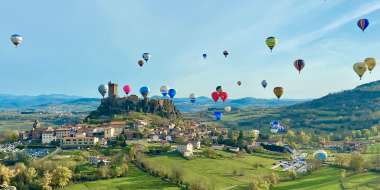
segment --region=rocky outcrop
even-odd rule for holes
[[[127,114],[130,112],[139,112],[155,114],[160,116],[171,119],[177,118],[181,115],[174,105],[171,100],[167,99],[148,99],[150,98],[143,99],[139,99],[137,95],[132,95],[127,97],[110,97],[102,99],[100,105],[96,111],[91,112],[88,118],[91,119],[95,119],[104,116],[109,116]]]

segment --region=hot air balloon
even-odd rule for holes
[[[217,92],[222,92],[223,91],[222,86],[217,86],[216,89]]]
[[[168,94],[171,99],[173,99],[174,98],[176,94],[176,90],[174,89],[169,89]]]
[[[225,51],[224,49],[223,54],[225,57],[226,59],[227,57],[229,54],[229,53],[226,49]]]
[[[362,76],[363,76],[367,69],[367,67],[365,63],[363,62],[357,62],[359,63],[355,63],[353,66],[353,68],[356,73],[360,78],[361,81]]]
[[[370,72],[371,74],[371,72],[374,68],[376,66],[376,62],[375,58],[369,57],[364,60],[366,61],[364,61],[367,67]]]
[[[217,91],[213,91],[215,92],[212,92],[211,96],[215,103],[216,102],[218,101],[220,97],[218,92]]]
[[[305,65],[304,60],[300,59],[296,59],[298,60],[295,60],[293,64],[296,69],[297,69],[299,73],[299,75],[302,69],[303,69]]]
[[[231,112],[232,109],[231,106],[227,106],[224,108],[225,112]]]
[[[23,38],[22,36],[17,34],[13,34],[10,39],[11,41],[15,46],[16,47],[17,47],[22,43],[23,39]]]
[[[228,98],[228,93],[223,91],[224,92],[219,92],[219,96],[222,100],[224,103]]]
[[[169,87],[166,85],[164,85],[160,87],[160,91],[163,96],[166,97],[168,93]]]
[[[357,22],[357,26],[364,32],[365,29],[369,26],[369,22],[368,19],[359,19]]]
[[[273,90],[274,93],[279,100],[280,98],[283,94],[284,90],[282,87],[275,87]]]
[[[207,54],[205,53],[203,53],[202,56],[205,60],[207,58]]]
[[[240,86],[242,85],[242,82],[241,81],[237,81],[237,85]]]
[[[267,86],[267,81],[265,80],[264,79],[261,83],[262,87],[265,89]]]
[[[124,93],[127,95],[131,92],[131,88],[130,85],[125,85],[123,88]]]
[[[191,103],[195,103],[196,99],[196,97],[194,93],[191,93],[189,97]]]
[[[143,61],[145,60],[142,59],[138,60],[138,64],[141,68],[143,66],[145,62]]]
[[[272,49],[276,46],[277,42],[277,39],[274,37],[273,36],[266,38],[266,41],[265,42],[267,46],[268,46],[271,51],[272,51]]]
[[[323,161],[325,161],[328,157],[328,155],[326,151],[322,150],[316,150],[318,151],[314,152],[313,157],[318,160]]]
[[[108,89],[107,85],[101,84],[102,85],[99,85],[98,89],[99,93],[102,95],[103,99],[106,94],[108,90]]]
[[[145,86],[144,86],[140,88],[140,93],[145,99],[147,97],[150,91],[149,87]]]
[[[146,61],[144,62],[148,62],[148,60],[149,60],[151,56],[150,53],[143,53],[142,58]]]
[[[218,111],[215,111],[214,114],[215,118],[217,121],[221,120],[223,115],[222,112]]]

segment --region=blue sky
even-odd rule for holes
[[[355,1],[351,0],[264,0],[260,1],[246,0],[237,1],[225,0],[160,1],[152,0],[68,0],[62,1],[40,0],[29,1],[5,0],[0,2],[0,81],[2,81],[2,93],[30,95],[58,93],[92,97],[99,97],[97,90],[98,85],[112,80],[120,85],[130,84],[135,94],[142,85],[150,86],[153,94],[159,94],[159,87],[164,84],[176,88],[180,97],[187,96],[191,93],[208,96],[219,85],[223,85],[232,98],[246,97],[273,98],[272,90],[274,86],[283,86],[285,90],[284,98],[316,98],[328,93],[352,88],[360,84],[376,80],[380,77],[380,68],[376,68],[371,74],[366,73],[363,80],[359,80],[351,68],[353,64],[367,57],[374,57],[380,59],[380,30],[379,26],[380,14],[380,1],[376,0]],[[18,48],[13,48],[9,41],[10,34],[19,33],[24,36],[24,43]],[[277,36],[279,43],[271,54],[264,42],[267,36]],[[151,52],[152,58],[142,69],[137,66],[137,61],[143,52]],[[356,26],[356,21],[363,17],[368,18],[371,24],[364,33]],[[293,60],[303,58],[307,64],[299,76],[293,65]],[[264,78],[270,83],[266,91],[261,88],[260,83]],[[221,53],[226,49],[231,53],[226,60]],[[208,59],[202,60],[202,52],[208,52]],[[243,84],[239,87],[235,84],[239,79]]]

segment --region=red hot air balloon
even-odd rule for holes
[[[130,85],[125,85],[123,88],[123,90],[127,96],[131,91],[131,89]]]
[[[223,91],[224,92],[220,92],[219,95],[219,96],[222,100],[224,103],[228,98],[228,93]]]
[[[305,65],[304,60],[300,59],[298,59],[294,61],[294,66],[298,71],[300,73],[302,69],[303,69]]]
[[[212,92],[211,96],[215,103],[216,102],[218,101],[220,97],[218,92],[217,91],[213,91],[215,92]]]

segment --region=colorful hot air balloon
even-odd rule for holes
[[[323,161],[325,161],[328,157],[328,155],[326,151],[322,150],[317,150],[319,151],[314,152],[313,157],[318,160]]]
[[[225,51],[224,49],[223,54],[225,57],[226,59],[227,57],[229,54],[229,53],[226,49]]]
[[[10,39],[11,41],[15,46],[16,47],[17,47],[22,43],[23,39],[23,38],[22,36],[17,34],[13,34]]]
[[[205,60],[207,58],[207,54],[205,53],[203,53],[202,56]]]
[[[215,111],[214,114],[215,118],[217,121],[221,120],[223,115],[222,112],[218,111]]]
[[[174,98],[176,94],[176,90],[174,89],[169,89],[168,94],[171,99],[173,99]]]
[[[220,97],[218,92],[217,91],[213,91],[215,92],[212,92],[211,96],[214,102],[217,102],[218,101]]]
[[[148,60],[149,60],[151,56],[150,53],[143,53],[142,58],[146,61],[144,62],[148,62]]]
[[[283,87],[275,87],[273,90],[274,93],[279,100],[280,98],[283,94],[284,90]]]
[[[357,22],[357,26],[364,32],[365,29],[369,26],[369,22],[368,19],[359,19]]]
[[[124,93],[127,95],[131,92],[131,88],[130,85],[125,85],[123,88]]]
[[[140,93],[145,99],[147,97],[150,91],[149,87],[145,86],[144,86],[140,88]]]
[[[195,103],[196,99],[196,97],[194,93],[191,93],[189,97],[191,103]]]
[[[353,68],[356,73],[360,78],[361,81],[362,76],[363,76],[367,69],[367,67],[365,63],[363,62],[357,62],[359,63],[355,63],[353,66]]]
[[[102,95],[103,99],[106,94],[108,90],[108,89],[107,85],[101,84],[102,85],[99,85],[98,89],[99,93]]]
[[[138,64],[141,68],[144,64],[146,62],[142,59],[139,59],[141,60],[138,60]]]
[[[222,100],[224,103],[228,98],[228,93],[223,91],[224,92],[219,92],[219,96]]]
[[[304,60],[300,59],[296,59],[298,60],[295,60],[293,64],[296,69],[297,69],[299,73],[299,75],[302,69],[303,69],[305,65]]]
[[[375,58],[369,57],[364,60],[366,61],[364,61],[370,73],[371,73],[371,72],[374,68],[376,66],[376,62]]]
[[[217,86],[216,89],[217,92],[222,92],[223,91],[222,86]]]
[[[237,85],[240,86],[242,85],[242,82],[241,81],[237,81]]]
[[[167,96],[169,89],[170,88],[166,85],[164,85],[160,87],[160,91],[161,93],[164,97]]]
[[[231,112],[232,109],[231,106],[227,106],[224,108],[225,112]]]
[[[262,87],[265,89],[267,86],[268,85],[266,80],[263,80],[261,83]]]
[[[268,46],[271,51],[272,51],[274,47],[275,47],[277,43],[277,39],[274,37],[273,36],[266,38],[266,41],[265,42],[267,46]]]

